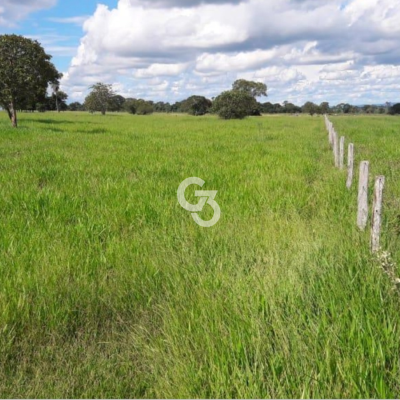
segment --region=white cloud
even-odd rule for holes
[[[52,7],[56,4],[57,0],[21,0],[17,1],[13,0],[2,0],[0,7],[0,26],[6,26],[10,27],[14,26],[16,22],[24,18],[31,13],[38,10]]]
[[[85,21],[90,17],[86,15],[84,15],[82,16],[68,17],[64,18],[60,18],[56,17],[48,18],[49,21],[58,23],[67,24],[74,24],[79,26],[83,25]]]
[[[183,63],[179,64],[163,64],[155,63],[146,68],[139,69],[135,70],[134,75],[137,78],[146,78],[170,76],[175,76],[181,73],[187,68],[187,64]]]
[[[271,97],[277,101],[286,99],[309,100],[344,100],[357,92],[361,99],[394,95],[399,88],[396,80],[400,58],[398,43],[400,4],[393,0],[333,0],[326,2],[311,0],[283,0],[276,2],[261,0],[203,0],[119,0],[116,8],[111,9],[99,4],[95,13],[83,23],[84,36],[63,82],[65,89],[71,92],[72,97],[82,97],[87,86],[98,81],[115,82],[123,93],[128,93],[132,96],[168,100],[181,99],[192,94],[204,94],[211,97],[229,88],[235,79],[242,77],[267,83]]]

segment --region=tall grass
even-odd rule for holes
[[[4,114],[0,121],[0,397],[396,397],[399,393],[399,298],[391,283],[372,260],[368,248],[368,233],[359,233],[355,225],[356,189],[345,190],[345,173],[332,168],[332,159],[322,118],[267,117],[224,122],[213,117],[101,115],[51,114],[22,116],[19,130],[10,130]],[[223,214],[218,224],[209,229],[200,228],[177,202],[176,192],[181,181],[194,175],[205,180],[204,190],[215,190]],[[387,133],[384,150],[375,145],[375,131],[363,132],[363,127],[371,122],[359,119],[334,122],[365,149],[366,155],[393,154],[400,137]],[[382,173],[387,173],[390,187],[398,187],[397,167],[381,159]],[[396,212],[397,189],[390,190],[385,206],[390,221]],[[376,126],[390,132],[392,120],[384,117]],[[394,247],[393,232],[389,228],[386,243]],[[212,217],[209,208],[200,215],[205,219]]]

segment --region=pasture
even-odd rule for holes
[[[137,116],[118,114],[104,116],[72,113],[20,114],[20,129],[12,130],[4,112],[0,114],[0,397],[217,397],[398,397],[400,390],[399,294],[369,251],[369,231],[360,233],[356,226],[357,180],[350,191],[345,188],[346,172],[335,169],[322,117],[277,116],[225,121],[216,118],[167,115]],[[385,174],[386,180],[382,245],[399,265],[400,259],[400,122],[396,117],[331,117],[340,134],[355,143],[356,161],[370,160],[372,175]],[[210,229],[200,228],[178,203],[176,192],[181,181],[192,176],[205,180],[204,190],[219,190],[216,199],[223,212],[219,223]],[[205,219],[212,217],[209,208],[200,215]],[[188,198],[194,201],[194,187]]]

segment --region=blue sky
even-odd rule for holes
[[[17,33],[37,39],[53,57],[53,62],[64,75],[62,87],[69,95],[71,101],[83,101],[89,86],[99,81],[113,84],[115,90],[124,96],[169,101],[180,100],[192,94],[200,94],[212,97],[229,88],[234,80],[240,78],[262,81],[268,85],[268,101],[275,102],[292,101],[300,105],[308,100],[317,102],[328,101],[332,104],[346,101],[354,104],[400,102],[400,47],[397,42],[400,35],[400,4],[394,0],[143,0],[19,0],[0,0],[0,33]]]

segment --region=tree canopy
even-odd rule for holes
[[[253,97],[267,96],[267,85],[263,83],[259,82],[248,81],[243,79],[239,79],[234,82],[232,86],[232,90],[244,92],[252,96]]]
[[[244,91],[234,90],[226,91],[220,94],[214,101],[213,107],[213,111],[217,113],[221,119],[242,119],[252,114],[252,112],[256,109],[258,105],[254,97],[248,93]]]
[[[85,109],[90,112],[94,112],[98,111],[105,115],[109,108],[113,108],[113,99],[115,98],[115,94],[112,88],[112,84],[105,84],[99,82],[89,88],[93,91],[86,97],[84,104]]]
[[[29,39],[18,35],[0,35],[0,105],[7,111],[13,127],[17,127],[18,123],[17,118],[17,110],[23,108],[24,105],[30,104],[41,101],[45,101],[47,89],[50,84],[57,85],[62,76],[51,62],[51,56],[46,53],[38,41]]]
[[[191,96],[185,100],[180,103],[180,110],[183,112],[187,112],[187,113],[192,115],[199,116],[206,114],[210,109],[212,105],[212,103],[210,100],[203,96],[193,95],[195,96]]]

